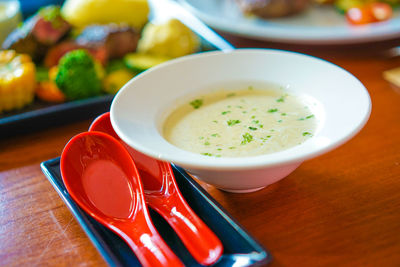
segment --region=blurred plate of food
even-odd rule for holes
[[[400,36],[400,0],[394,0],[351,0],[205,0],[201,1],[191,0],[179,0],[182,5],[200,18],[207,24],[215,29],[250,38],[290,43],[326,45],[333,44],[353,44],[393,39]]]
[[[99,2],[95,0],[66,0],[62,6],[50,5],[44,6],[18,26],[5,38],[0,51],[0,136],[6,136],[80,119],[88,119],[108,110],[114,94],[128,81],[139,73],[168,60],[190,54],[215,49],[232,49],[231,45],[188,12],[176,3],[168,0],[107,0]]]

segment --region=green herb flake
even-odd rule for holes
[[[223,149],[219,148],[216,150],[220,151]]]
[[[253,119],[257,116],[254,115],[250,117],[252,118],[250,119]]]
[[[302,135],[305,136],[311,136],[313,135],[309,132],[303,132]]]
[[[228,120],[227,122],[228,126],[232,126],[241,122],[240,120]]]
[[[236,93],[230,93],[225,96],[230,97],[237,95],[236,94]]]
[[[248,127],[249,129],[253,131],[257,130],[257,128],[255,127]]]
[[[281,116],[286,116],[288,114],[286,113],[281,113]]]
[[[220,113],[223,115],[225,115],[232,112],[230,111],[224,111]]]
[[[253,120],[252,123],[257,124],[259,123],[259,120]]]
[[[244,145],[251,142],[253,140],[253,136],[251,134],[247,133],[246,133],[242,135],[243,139],[241,143],[241,145]]]
[[[280,123],[283,121],[281,120],[276,121],[279,123]]]
[[[236,107],[240,109],[244,108],[242,107],[244,106],[237,105]]]
[[[203,100],[201,99],[196,99],[192,101],[191,100],[190,105],[195,109],[196,109],[200,108],[203,104]]]
[[[300,121],[301,121],[312,118],[315,116],[312,114],[305,117],[297,119]]]
[[[279,110],[276,108],[272,109],[269,109],[268,112],[271,113],[277,112]]]
[[[213,137],[219,137],[221,136],[217,133],[213,134],[210,135]]]
[[[262,128],[263,128],[263,124],[260,124],[259,127]]]
[[[216,120],[214,120],[211,122],[218,123],[218,121]]]
[[[210,142],[207,141],[203,144],[206,146],[210,145]]]
[[[199,137],[200,141],[201,140],[205,138],[202,136]]]
[[[219,155],[215,155],[215,157],[221,157],[221,155],[217,154]]]
[[[279,97],[281,98],[276,99],[276,102],[284,102],[284,96]]]
[[[207,152],[203,153],[200,154],[207,156],[212,156],[212,154]]]
[[[229,147],[229,149],[236,149],[236,147],[235,147],[231,146],[233,147]]]
[[[242,111],[243,114],[246,114],[248,112],[246,111]]]

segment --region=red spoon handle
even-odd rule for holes
[[[144,226],[136,227],[141,224],[136,223],[133,225],[126,225],[119,227],[121,231],[119,234],[127,243],[132,249],[142,265],[151,267],[156,266],[168,266],[172,267],[179,266],[183,266],[182,262],[179,259],[172,251],[154,228]]]
[[[223,246],[221,242],[217,237],[201,219],[187,206],[182,198],[181,200],[174,201],[174,206],[171,210],[171,206],[153,207],[159,211],[169,223],[174,230],[178,235],[192,256],[200,263],[204,265],[210,265],[216,262],[220,257],[223,251]],[[164,209],[161,212],[160,208]],[[151,206],[151,201],[149,203]]]

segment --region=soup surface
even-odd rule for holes
[[[171,113],[164,123],[163,132],[165,138],[172,144],[182,149],[212,157],[233,157],[252,156],[280,151],[297,145],[312,137],[316,128],[316,119],[308,106],[298,97],[287,93],[283,90],[274,88],[266,89],[256,89],[249,85],[246,89],[232,90],[217,90],[191,99],[185,104],[179,107]]]

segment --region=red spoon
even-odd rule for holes
[[[136,163],[141,178],[143,183],[146,202],[155,210],[162,215],[179,236],[188,250],[197,261],[204,265],[209,265],[215,263],[220,257],[223,251],[223,247],[221,241],[217,237],[191,209],[182,196],[175,181],[174,175],[170,164],[165,162],[154,159],[135,150],[123,142],[115,132],[111,124],[110,117],[110,112],[98,116],[90,127],[88,131],[97,131],[106,133],[112,136],[121,142],[127,149]]]
[[[126,149],[114,138],[106,134],[98,132],[86,132],[73,137],[64,148],[61,158],[61,172],[63,181],[69,193],[79,206],[99,222],[120,236],[131,248],[144,266],[183,266],[181,262],[164,242],[156,230],[152,223],[145,203],[141,181],[134,163]]]

